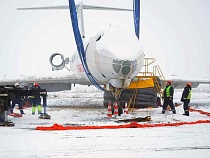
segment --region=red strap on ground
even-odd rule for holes
[[[203,114],[210,117],[210,113],[208,112],[207,112],[200,110],[189,108],[189,111],[194,112],[200,112],[198,113]]]
[[[210,120],[197,120],[199,121],[191,122],[184,122],[170,123],[164,124],[166,123],[160,124],[162,123],[156,124],[139,124],[136,122],[132,122],[128,124],[122,125],[118,125],[100,126],[62,126],[64,125],[55,124],[52,126],[48,127],[40,126],[36,127],[36,130],[48,130],[46,131],[55,130],[79,130],[96,129],[111,129],[128,128],[142,128],[155,127],[159,127],[176,126],[186,125],[188,124],[190,125],[195,124],[206,123],[210,123]]]
[[[36,130],[44,130],[48,131],[53,130],[79,130],[96,129],[111,129],[128,128],[141,128],[158,127],[176,126],[187,125],[197,124],[206,123],[210,123],[210,120],[197,120],[199,121],[189,122],[185,122],[167,123],[149,124],[148,123],[144,124],[138,124],[138,122],[130,122],[129,124],[121,125],[117,125],[99,126],[65,126],[57,124],[55,124],[52,126],[48,127],[40,126],[36,127]],[[202,114],[206,115],[210,117],[210,113],[202,111],[203,110],[198,110],[190,108],[189,110],[192,112],[198,112]]]

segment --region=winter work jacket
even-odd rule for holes
[[[172,100],[173,99],[174,89],[171,85],[169,85],[164,88],[164,92],[163,96],[164,100],[170,100],[168,99]]]
[[[191,87],[190,86],[186,86],[184,89],[184,90],[182,94],[181,101],[184,102],[186,100],[190,100],[191,98],[192,90],[191,92]]]

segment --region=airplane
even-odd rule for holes
[[[134,77],[138,74],[141,69],[143,65],[144,59],[144,54],[143,49],[140,47],[139,34],[140,2],[140,0],[134,0],[134,9],[128,9],[105,7],[85,5],[82,2],[76,5],[75,4],[74,0],[69,0],[69,6],[46,7],[26,8],[18,8],[18,10],[47,9],[69,9],[76,43],[77,45],[77,51],[69,58],[65,58],[61,53],[55,53],[51,55],[49,60],[53,70],[62,70],[68,63],[70,66],[70,71],[73,72],[70,76],[66,76],[65,78],[54,79],[44,78],[36,80],[37,79],[27,79],[17,80],[18,82],[25,83],[34,82],[36,81],[40,83],[60,83],[62,82],[67,83],[71,83],[87,85],[93,85],[99,89],[105,91],[111,91],[115,98],[117,100],[122,89],[123,89],[129,85]],[[83,9],[103,10],[122,11],[133,11],[134,13],[135,32],[131,35],[128,36],[124,35],[124,39],[125,38],[129,40],[124,45],[120,38],[117,39],[111,31],[112,27],[109,32],[99,32],[85,42],[85,36],[83,14]],[[55,58],[58,58],[58,55],[61,59],[60,65],[53,62]],[[105,84],[105,87],[100,86]]]
[[[88,5],[84,5],[82,2],[75,5],[74,0],[69,0],[69,5],[63,6],[42,7],[24,8],[18,8],[18,10],[31,10],[54,9],[69,9],[71,18],[72,26],[77,47],[77,51],[70,57],[65,58],[61,53],[55,53],[50,56],[49,60],[53,70],[61,70],[67,67],[68,63],[70,66],[69,74],[62,76],[49,76],[45,77],[33,76],[25,77],[21,79],[13,80],[4,80],[0,81],[0,85],[10,85],[18,82],[28,84],[38,82],[42,88],[46,88],[49,91],[58,91],[71,89],[71,84],[93,85],[100,90],[111,93],[113,96],[115,101],[119,100],[121,93],[132,81],[136,77],[143,67],[145,56],[144,52],[140,45],[140,0],[133,0],[133,9],[129,9],[106,7]],[[115,31],[111,26],[109,31],[99,32],[87,40],[85,36],[83,13],[84,9],[100,10],[133,12],[134,18],[134,27],[133,34],[123,34],[122,37],[128,40],[124,44],[120,35],[120,37],[115,36],[117,32],[119,28]],[[192,82],[193,87],[197,87],[199,83],[210,83],[210,81],[185,80],[180,80],[174,79],[173,82],[177,88],[183,88],[186,82]],[[54,62],[57,58],[61,59],[58,65]],[[164,80],[162,85],[164,87]]]

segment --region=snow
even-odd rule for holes
[[[176,107],[177,112],[176,116],[169,112],[164,115],[160,114],[162,108],[144,109],[139,109],[117,118],[106,118],[107,109],[103,107],[101,100],[104,93],[91,86],[76,86],[70,91],[52,93],[48,93],[48,104],[47,113],[51,115],[51,119],[38,119],[38,114],[31,116],[31,107],[24,110],[26,114],[21,118],[15,118],[8,115],[8,119],[15,123],[15,127],[0,127],[0,131],[1,141],[0,145],[1,153],[1,158],[7,157],[24,158],[44,158],[48,157],[57,158],[67,157],[82,158],[92,158],[99,157],[103,158],[107,157],[122,158],[135,157],[164,158],[168,157],[173,158],[178,158],[186,156],[192,158],[204,157],[209,157],[210,153],[210,124],[185,125],[173,127],[134,128],[118,129],[105,129],[83,130],[49,131],[34,130],[38,126],[51,126],[56,123],[64,126],[71,125],[117,125],[126,123],[116,123],[115,120],[126,118],[143,117],[150,115],[152,119],[148,124],[159,123],[190,122],[200,120],[210,120],[210,118],[197,112],[191,112],[189,117],[183,116],[183,111],[182,106]],[[193,93],[194,100],[198,102],[201,95],[203,99],[209,99],[210,94],[204,91],[200,92],[200,91]],[[203,107],[202,101],[198,108],[206,112],[210,112],[209,106]],[[178,100],[182,92],[176,92],[174,98]],[[80,107],[76,106],[80,103]],[[87,106],[82,106],[86,104]],[[70,107],[66,105],[71,105]]]
[[[98,89],[93,86],[87,86],[78,85],[74,86],[76,87],[72,86],[72,90],[68,90],[60,92],[52,92],[48,93],[48,106],[65,106],[72,107],[70,106],[76,107],[74,106],[97,107],[102,107],[103,105],[103,91],[98,90]]]
[[[98,47],[101,54],[102,54],[105,56],[112,56],[112,58],[115,57],[119,60],[134,60],[138,58],[139,56],[143,54],[143,52],[143,50],[139,40],[137,39],[135,34],[133,30],[132,31],[126,28],[118,27],[113,27],[112,25],[112,27],[104,31],[104,34],[98,42],[98,44],[102,44],[103,42],[103,45]],[[104,49],[104,44],[106,44],[105,47]],[[123,34],[121,33],[122,31],[123,29]],[[101,46],[101,51],[100,49]],[[138,53],[141,52],[142,52],[142,53]],[[105,52],[104,50],[105,48]]]
[[[30,81],[37,81],[48,80],[52,81],[53,80],[58,80],[62,78],[63,80],[71,78],[72,79],[76,78],[75,77],[75,76],[74,72],[69,71],[65,69],[61,71],[53,71],[46,73],[33,74],[29,75],[21,74],[20,76],[16,77],[11,77],[6,75],[2,76],[0,76],[0,82],[6,82],[23,81],[25,82]]]

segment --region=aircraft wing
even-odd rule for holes
[[[39,75],[27,76],[21,75],[20,78],[16,79],[9,79],[5,78],[1,79],[0,77],[0,86],[12,86],[16,83],[18,82],[19,83],[23,86],[32,86],[34,82],[38,82],[41,88],[43,89],[47,89],[48,92],[53,91],[71,90],[71,83],[76,84],[82,84],[86,85],[88,84],[86,80],[80,79],[78,79],[76,75],[74,73],[70,74],[70,73],[67,74],[63,73],[65,74],[58,73],[60,74],[54,73],[56,74],[46,75]]]

